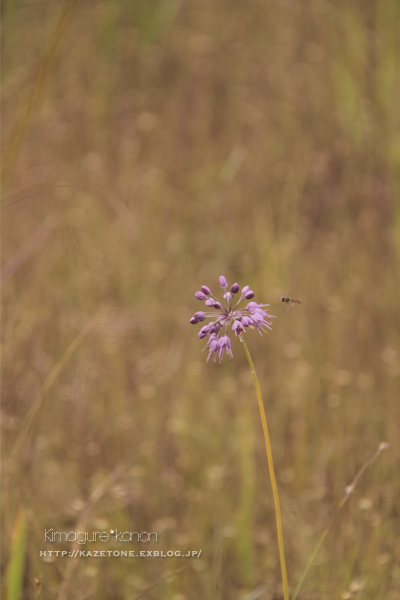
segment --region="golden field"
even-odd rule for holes
[[[234,359],[208,364],[190,317],[202,306],[193,294],[205,284],[221,297],[218,276],[250,287],[276,318],[269,336],[245,333],[260,381],[269,426],[280,495],[289,583],[292,593],[322,533],[330,527],[300,590],[299,600],[400,600],[400,402],[400,37],[398,1],[238,0],[32,1],[20,0],[3,4],[2,170],[2,553],[3,591],[10,600],[134,600],[140,597],[156,600],[278,600],[282,593],[273,501],[256,395],[240,341],[232,340]],[[60,532],[157,532],[157,542],[53,543],[43,536],[48,529]],[[49,555],[49,551],[77,550],[201,552],[200,557],[77,557]],[[355,490],[337,513],[348,486],[365,466]],[[282,294],[302,301],[285,312]],[[368,465],[382,441],[389,447]]]

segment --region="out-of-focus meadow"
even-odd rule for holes
[[[400,207],[398,202],[400,163],[400,4],[395,0],[324,1],[150,0],[70,3],[17,1],[5,4],[3,14],[3,398],[2,402],[3,478],[3,574],[11,562],[16,596],[21,581],[23,599],[134,599],[151,587],[143,597],[163,600],[280,598],[282,593],[273,502],[257,401],[244,352],[237,339],[233,343],[234,360],[208,364],[190,318],[201,306],[193,293],[205,284],[219,294],[218,275],[254,288],[257,302],[270,302],[275,325],[268,337],[245,333],[264,395],[280,492],[289,581],[293,590],[321,534],[330,523],[347,487],[383,441],[390,445],[364,473],[334,522],[301,589],[299,599],[400,600],[400,477],[399,473],[400,377]],[[60,531],[155,531],[159,542],[87,544],[78,550],[202,550],[201,558],[40,558],[40,551],[71,550],[75,545],[44,542],[44,529]],[[285,293],[303,302],[286,313],[279,298]]]

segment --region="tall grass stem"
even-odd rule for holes
[[[48,43],[40,62],[27,95],[20,109],[19,114],[3,154],[1,170],[1,185],[4,188],[12,172],[13,168],[18,156],[21,145],[31,122],[32,117],[38,105],[45,85],[49,77],[51,71],[51,67],[62,39],[81,0],[66,0],[62,12],[53,29]]]
[[[292,597],[292,600],[296,600],[299,592],[305,580],[317,554],[323,543],[326,537],[344,505],[354,491],[359,480],[367,468],[373,464],[379,456],[382,451],[388,448],[388,444],[386,442],[382,442],[379,446],[373,457],[360,469],[349,486],[346,487],[346,493],[326,528],[322,532],[311,554],[301,575]]]

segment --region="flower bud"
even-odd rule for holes
[[[247,291],[244,295],[245,299],[252,299],[255,295],[253,291],[251,290]]]
[[[227,281],[225,277],[221,275],[219,278],[219,282],[221,287],[224,289],[225,289],[229,286],[228,285]]]

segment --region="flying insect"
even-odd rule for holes
[[[283,302],[289,305],[290,303],[294,303],[301,304],[301,301],[292,298],[287,296],[282,296],[281,298],[282,302]]]

